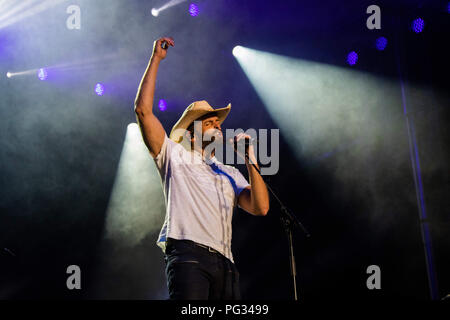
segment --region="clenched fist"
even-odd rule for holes
[[[169,37],[162,37],[154,42],[153,51],[153,52],[152,56],[161,60],[165,58],[167,54],[168,46],[167,46],[164,48],[162,48],[162,45],[164,42],[173,47],[174,46],[174,42],[173,38]]]

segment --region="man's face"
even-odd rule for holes
[[[216,139],[222,140],[223,138],[219,118],[216,116],[212,116],[202,120],[202,134],[204,138],[203,140],[209,142],[209,141],[218,140]]]

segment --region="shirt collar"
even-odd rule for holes
[[[196,150],[194,150],[192,151],[195,157],[202,160],[204,162],[209,165],[213,164],[211,163],[216,163],[217,165],[218,161],[217,158],[215,156],[209,157],[206,156],[202,154],[198,151]]]

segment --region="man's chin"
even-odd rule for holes
[[[210,136],[205,136],[205,143],[208,144],[213,143],[213,142],[217,144],[223,144],[223,135],[221,131],[218,131],[216,132]]]
[[[219,135],[214,135],[212,138],[212,142],[216,143],[217,144],[223,144],[223,138],[222,134],[217,134]]]

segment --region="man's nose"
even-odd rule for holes
[[[219,124],[218,121],[215,125],[215,128],[221,130],[220,122]]]

